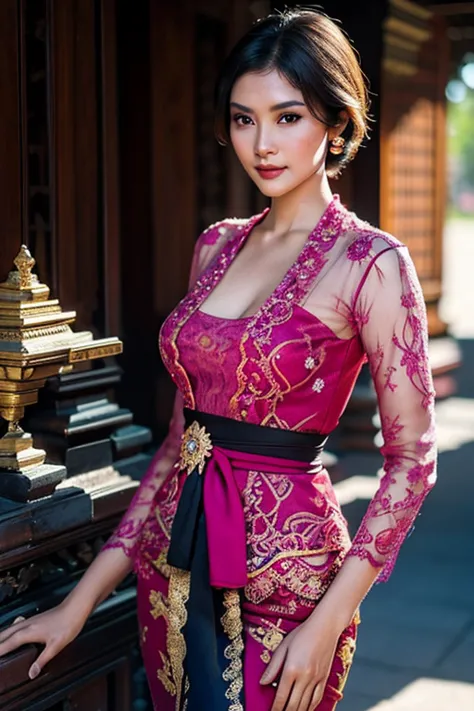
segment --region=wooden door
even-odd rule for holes
[[[383,61],[381,96],[381,140],[380,223],[382,228],[392,233],[409,247],[423,288],[428,311],[430,336],[441,335],[447,327],[437,315],[437,307],[441,294],[442,243],[445,201],[445,90],[448,68],[448,40],[443,18],[432,16],[430,12],[411,3],[404,3],[402,14],[397,0],[391,3],[391,11],[385,21],[385,53]]]

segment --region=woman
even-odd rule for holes
[[[340,700],[355,647],[358,608],[374,581],[388,579],[401,545],[435,479],[434,396],[427,355],[426,315],[420,287],[405,245],[350,214],[330,191],[328,177],[336,176],[356,152],[366,132],[367,100],[362,74],[351,45],[335,23],[316,11],[298,10],[271,15],[256,24],[237,45],[223,67],[217,90],[217,135],[222,142],[230,140],[245,170],[263,194],[271,198],[271,208],[248,220],[226,220],[205,230],[196,243],[189,292],[160,329],[160,351],[178,390],[170,430],[116,532],[75,589],[59,607],[27,621],[19,620],[0,635],[0,655],[32,640],[46,645],[30,672],[31,678],[80,631],[88,615],[134,565],[138,576],[138,609],[142,650],[154,703],[157,710],[332,711]],[[368,360],[376,389],[383,428],[385,473],[352,544],[320,453],[342,414],[363,363]]]

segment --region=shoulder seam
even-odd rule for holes
[[[233,218],[227,218],[218,221],[212,224],[205,229],[200,235],[206,235],[212,230],[216,228],[223,227],[229,225],[237,224],[235,225],[244,224],[252,218]]]

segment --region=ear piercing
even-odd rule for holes
[[[331,140],[331,144],[329,150],[333,155],[339,155],[343,153],[345,144],[345,139],[340,136],[338,136]]]

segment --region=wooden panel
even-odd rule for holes
[[[1,108],[0,127],[0,193],[2,201],[2,218],[0,222],[0,279],[5,278],[19,249],[22,239],[21,200],[20,108],[19,103],[20,82],[19,84],[18,7],[17,0],[3,0],[0,4],[0,44],[1,50],[0,73],[0,104]]]
[[[104,271],[102,280],[105,302],[105,335],[118,335],[121,331],[121,302],[120,279],[121,262],[120,245],[119,173],[118,148],[118,107],[117,84],[116,9],[115,0],[102,0],[100,7],[101,11],[102,111],[103,198],[103,235]]]
[[[98,180],[99,149],[97,132],[99,123],[98,106],[97,55],[100,48],[95,46],[96,35],[94,0],[81,0],[75,3],[73,44],[74,52],[73,96],[74,162],[70,168],[75,178],[75,247],[73,251],[75,258],[75,307],[78,313],[77,327],[92,328],[100,334],[104,333],[103,275],[100,254],[101,227],[99,223],[98,204],[99,189]],[[67,236],[63,234],[61,240],[68,242]]]
[[[119,113],[120,186],[122,329],[124,352],[121,361],[124,371],[120,399],[131,408],[140,423],[152,423],[155,419],[155,401],[153,397],[143,397],[143,393],[152,391],[150,383],[155,381],[159,360],[157,348],[158,318],[154,312],[153,295],[154,290],[151,192],[150,123],[150,22],[148,2],[136,3],[131,11],[129,0],[120,0],[117,4],[117,64],[119,92]]]
[[[150,2],[150,18],[152,142],[151,149],[153,197],[154,271],[154,306],[159,313],[168,313],[176,304],[185,292],[188,280],[189,267],[196,234],[196,190],[194,169],[196,156],[194,130],[195,123],[194,78],[194,8],[191,0],[177,0],[164,6],[154,2]]]
[[[107,702],[108,692],[108,681],[106,676],[101,676],[90,681],[84,684],[76,691],[68,695],[67,703],[64,706],[64,711],[68,708],[72,711],[100,711],[103,709],[111,708]]]
[[[99,191],[98,102],[95,0],[51,0],[51,70],[52,74],[51,111],[51,143],[53,159],[54,191],[54,232],[58,266],[58,295],[64,308],[74,308],[77,312],[76,328],[90,328],[99,333],[104,333],[104,309],[99,286],[102,282],[99,236]]]
[[[73,168],[75,156],[74,143],[74,129],[75,125],[74,104],[74,17],[71,0],[50,0],[51,8],[51,122],[52,180],[54,196],[54,204],[52,212],[52,228],[57,241],[57,290],[55,294],[65,309],[75,309],[77,305],[76,280],[76,236],[75,215],[76,177]]]
[[[153,303],[155,313],[160,320],[170,312],[186,292],[193,249],[198,232],[196,203],[197,193],[196,179],[195,108],[195,15],[192,0],[177,0],[164,6],[150,2],[151,134],[153,249]],[[175,389],[161,366],[155,384],[156,408],[159,422],[165,427],[169,419]]]
[[[197,200],[197,217],[196,232],[200,233],[211,224],[224,217],[227,199],[227,170],[225,149],[217,143],[214,133],[214,92],[218,69],[224,59],[226,51],[226,22],[200,13],[196,16],[195,37],[195,54],[194,59],[196,92],[195,109],[195,129],[197,174],[196,178]]]
[[[382,111],[382,161],[383,178],[381,189],[381,223],[383,228],[391,232],[408,245],[422,282],[438,280],[438,297],[440,291],[442,234],[444,214],[445,131],[444,110],[444,91],[447,63],[446,47],[447,39],[439,21],[432,20],[429,25],[431,37],[419,49],[418,64],[411,75],[396,74],[385,69]]]

